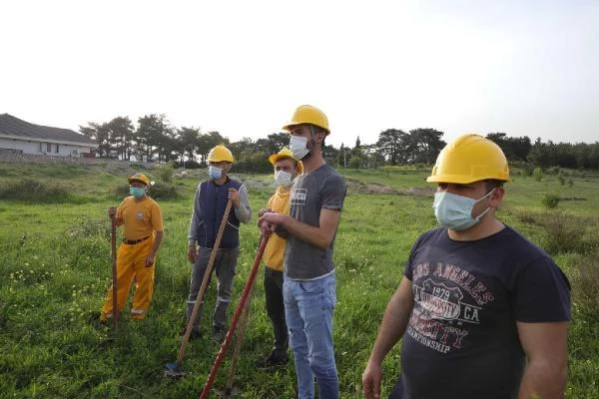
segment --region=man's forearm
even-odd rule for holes
[[[378,335],[371,353],[369,361],[380,364],[387,354],[402,337],[406,329],[412,309],[412,302],[402,301],[396,293],[392,298],[386,308]]]
[[[525,368],[521,384],[518,399],[563,399],[567,378],[567,365],[556,365],[549,362],[529,361]]]
[[[158,251],[159,248],[163,239],[164,233],[162,232],[156,232],[156,234],[152,250],[151,252],[152,256],[155,256]]]
[[[247,192],[244,185],[242,185],[239,190],[239,204],[234,207],[234,212],[237,219],[241,222],[247,224],[251,219],[252,214],[251,207],[249,203]]]
[[[320,227],[312,226],[301,222],[289,216],[285,218],[285,221],[281,226],[287,233],[287,235],[293,235],[301,240],[324,250],[330,245],[330,240],[327,234]],[[276,230],[277,234],[279,233],[279,229]]]

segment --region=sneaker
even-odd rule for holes
[[[259,368],[266,369],[276,367],[284,366],[288,362],[288,358],[286,354],[284,355],[276,355],[274,351],[265,359],[262,359],[255,362],[255,366]]]

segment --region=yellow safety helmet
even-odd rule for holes
[[[302,105],[297,108],[294,113],[291,121],[286,124],[282,129],[289,131],[291,127],[296,126],[302,124],[311,124],[320,127],[326,131],[326,135],[330,134],[330,130],[327,116],[319,109],[315,107],[308,105]]]
[[[137,181],[142,183],[148,186],[150,185],[150,181],[149,181],[148,177],[143,174],[138,172],[128,178],[128,182],[131,183],[134,181]]]
[[[270,163],[274,166],[276,162],[282,159],[290,159],[296,162],[296,170],[298,174],[303,174],[303,166],[302,162],[296,159],[293,155],[292,151],[286,147],[285,147],[278,152],[278,153],[270,155],[268,159]]]
[[[477,134],[467,134],[459,137],[445,146],[438,156],[431,175],[427,178],[427,182],[445,183],[466,184],[484,180],[492,180],[509,181],[509,169],[507,160],[502,150],[496,143]]]
[[[208,157],[208,162],[225,162],[234,163],[234,158],[232,152],[227,148],[223,145],[218,145],[210,150]]]

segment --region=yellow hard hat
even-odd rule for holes
[[[148,186],[150,185],[150,181],[149,181],[148,177],[143,174],[138,172],[128,178],[128,182],[131,183],[134,181],[138,181]]]
[[[427,182],[467,184],[484,180],[491,180],[509,181],[509,169],[507,160],[502,150],[496,143],[477,134],[465,134],[445,146],[438,156],[431,175],[427,178]]]
[[[286,124],[283,128],[284,130],[288,130],[292,127],[302,124],[311,124],[323,128],[326,132],[327,136],[330,132],[328,119],[324,113],[319,109],[315,107],[308,105],[302,105],[297,108],[294,113],[291,121]]]
[[[233,163],[234,159],[233,155],[230,150],[223,145],[218,145],[210,150],[208,157],[208,162],[226,162]]]
[[[273,165],[278,161],[282,159],[290,159],[296,161],[296,169],[298,174],[303,174],[303,166],[302,162],[296,159],[293,155],[292,151],[286,147],[285,147],[278,152],[278,153],[270,155],[268,159],[271,164]]]

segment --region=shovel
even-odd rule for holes
[[[189,340],[198,312],[208,284],[218,249],[228,221],[228,218],[232,208],[232,201],[229,200],[226,207],[211,253],[208,264],[203,277],[202,284],[199,291],[189,320],[180,347],[177,360],[174,362],[167,363],[164,367],[164,373],[166,377],[176,378],[183,377],[185,373],[182,368],[183,361],[187,344]]]

